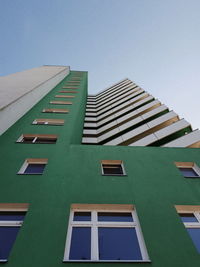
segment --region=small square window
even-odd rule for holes
[[[101,163],[102,171],[102,175],[115,176],[122,176],[126,175],[123,164],[124,163],[120,160],[102,160]]]
[[[77,261],[112,262],[144,262],[149,260],[145,245],[140,228],[135,209],[134,209],[133,205],[97,204],[73,204],[70,216],[65,252],[64,261]]]
[[[32,174],[39,175],[43,174],[45,167],[48,161],[48,159],[26,159],[24,163],[20,169],[18,173],[19,174]]]
[[[195,163],[191,162],[175,162],[175,164],[183,176],[187,178],[199,178],[200,176],[200,170],[199,168]]]

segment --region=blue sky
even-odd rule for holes
[[[85,70],[89,72],[89,93],[94,93],[126,77],[130,78],[154,96],[192,123],[194,129],[200,127],[199,117],[200,111],[199,99],[200,95],[200,0],[64,0],[0,0],[0,32],[1,36],[0,49],[0,76],[42,65],[70,65],[73,70]]]

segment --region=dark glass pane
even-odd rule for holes
[[[98,221],[106,221],[123,222],[133,222],[133,218],[131,213],[123,213],[107,212],[98,212]]]
[[[187,228],[187,230],[191,238],[192,238],[193,242],[197,249],[200,254],[200,228]]]
[[[45,164],[28,164],[28,165],[25,171],[23,172],[25,173],[34,174],[38,174],[43,173],[44,167],[45,169]]]
[[[103,164],[103,171],[105,175],[109,175],[113,174],[114,175],[123,175],[123,170],[121,165],[107,165]]]
[[[182,222],[198,222],[198,221],[194,215],[195,214],[179,214],[179,215],[181,218]]]
[[[37,138],[35,142],[36,143],[48,143],[49,144],[56,143],[56,139],[44,139],[40,138],[42,139],[38,138]]]
[[[24,143],[32,143],[32,142],[34,139],[34,137],[24,137],[22,141]]]
[[[0,221],[23,221],[26,214],[26,212],[0,212]]]
[[[135,228],[128,228],[100,227],[98,228],[99,248],[99,259],[102,260],[142,260],[142,258],[136,233]]]
[[[1,260],[5,259],[9,259],[8,258],[9,255],[15,240],[18,232],[20,228],[21,227],[0,227],[0,258]]]
[[[74,219],[72,220],[77,221],[91,221],[91,212],[74,212]]]
[[[199,177],[199,175],[195,172],[193,168],[179,168],[180,171],[184,177]]]
[[[91,228],[89,227],[73,227],[72,230],[72,235],[71,242],[69,259],[72,260],[90,260],[91,258]]]

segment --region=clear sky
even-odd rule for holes
[[[200,0],[0,0],[0,76],[42,65],[70,65],[72,70],[85,70],[89,72],[89,93],[95,93],[124,78],[128,77],[164,103],[191,123],[194,129],[200,127],[200,13]]]

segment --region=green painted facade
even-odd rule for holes
[[[85,72],[78,92],[72,101],[73,105],[69,106],[70,114],[62,114],[42,113],[42,108],[66,108],[66,106],[48,104],[65,84],[76,73],[72,71],[69,75],[23,117],[2,135],[0,140],[1,158],[0,203],[30,203],[29,209],[5,267],[37,267],[88,266],[102,266],[106,267],[132,265],[136,267],[140,266],[165,267],[195,267],[200,265],[200,256],[178,215],[173,205],[200,205],[200,180],[184,178],[174,164],[175,161],[194,162],[200,167],[200,149],[184,148],[136,147],[114,146],[81,145],[87,92],[87,73]],[[63,258],[71,203],[131,204],[135,205],[139,219],[151,263],[63,263]],[[43,175],[21,175],[17,174],[26,158],[48,158],[48,162]],[[59,134],[57,144],[24,144],[15,142],[21,134]],[[101,176],[100,160],[123,160],[127,176]],[[64,126],[32,125],[32,121],[37,118],[52,118],[65,119]]]

